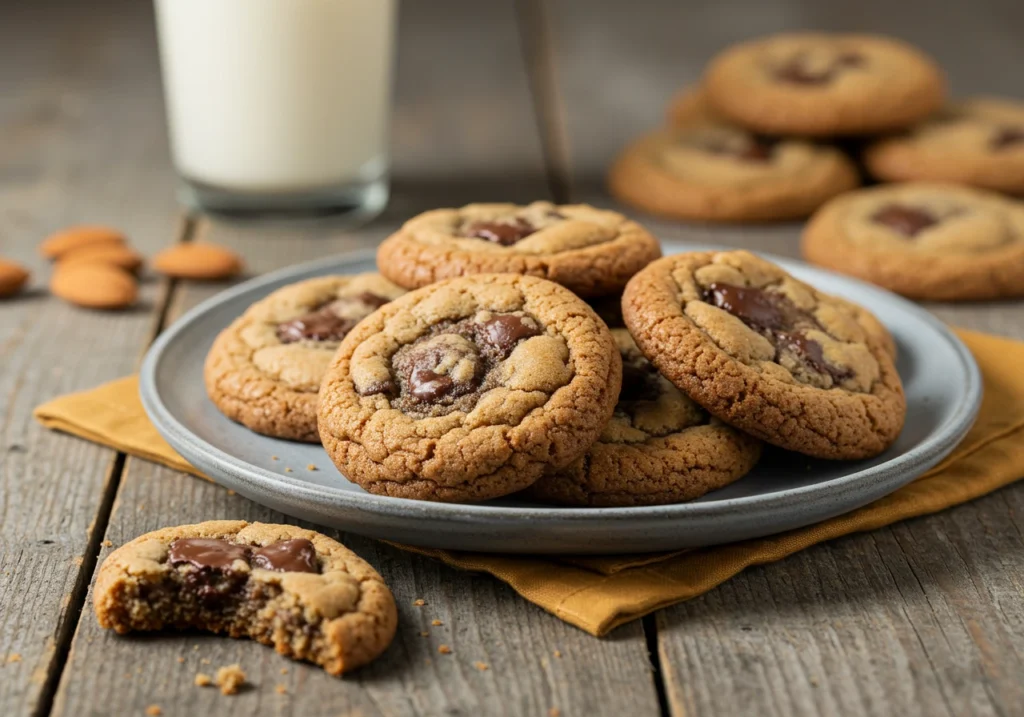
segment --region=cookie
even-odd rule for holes
[[[709,103],[706,90],[700,84],[689,87],[685,87],[674,95],[666,110],[666,118],[668,126],[683,126],[695,122],[718,122],[722,121],[720,116],[716,115]]]
[[[1024,196],[1024,103],[990,98],[975,98],[952,104],[940,113],[902,134],[878,140],[867,147],[864,153],[864,162],[874,177],[886,181],[928,180],[960,183]]]
[[[901,382],[886,348],[845,301],[839,301],[791,277],[783,269],[745,251],[680,254],[654,262],[628,283],[623,298],[624,319],[639,348],[664,376],[715,417],[776,446],[822,458],[843,459],[867,458],[881,453],[895,440],[904,423],[906,408]]]
[[[753,134],[721,122],[694,120],[684,126],[656,131],[640,138],[622,152],[609,171],[608,184],[612,195],[633,207],[667,218],[718,221],[778,220],[805,217],[830,198],[859,185],[859,177],[851,160],[837,148],[797,139],[773,139]]]
[[[352,276],[331,276],[315,278],[283,287],[253,305],[218,336],[206,359],[204,375],[207,394],[218,409],[226,416],[261,434],[304,442],[318,442],[316,410],[317,395],[323,375],[342,338],[363,318],[405,292],[379,275],[368,273]]]
[[[479,501],[513,493],[533,484],[549,467],[562,467],[581,457],[597,438],[612,415],[621,382],[621,360],[610,332],[587,304],[560,285],[534,277],[509,274],[493,274],[456,278],[412,292],[384,307],[354,329],[342,343],[323,381],[319,414],[320,437],[333,462],[345,476],[371,493],[406,498],[455,502]]]
[[[713,111],[749,129],[769,134],[811,136],[859,135],[901,130],[922,120],[940,108],[945,95],[944,77],[935,62],[921,51],[901,41],[883,36],[817,33],[788,33],[746,42],[728,48],[712,60],[702,81]]]
[[[426,212],[412,219],[380,246],[377,257],[379,270],[395,283],[408,289],[419,288],[447,278],[490,272],[508,272],[545,278],[565,286],[584,298],[619,292],[634,273],[661,254],[657,240],[639,224],[617,213],[582,205],[556,205],[540,200],[525,207],[512,204],[471,204],[458,209],[440,209]]]
[[[668,504],[692,500],[730,483],[744,475],[756,464],[761,452],[761,442],[712,418],[659,373],[641,353],[626,329],[611,329],[623,361],[622,387],[614,414],[597,441],[584,456],[563,469],[543,477],[527,489],[526,495],[542,501],[571,506],[622,506]]]
[[[806,226],[802,240],[803,256],[813,263],[864,279],[911,298],[950,301],[1004,298],[1024,296],[1024,203],[992,192],[950,184],[915,182],[874,187],[843,195],[823,207]]]
[[[317,664],[335,676],[370,662],[388,648],[397,627],[397,611],[392,594],[376,570],[340,543],[322,534],[292,526],[221,520],[161,529],[140,536],[110,553],[100,568],[93,593],[94,608],[99,624],[120,634],[136,631],[195,629],[249,638],[273,647],[283,655]]]

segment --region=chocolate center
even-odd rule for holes
[[[533,225],[524,219],[517,217],[508,220],[478,221],[468,224],[463,230],[463,236],[480,239],[493,242],[503,246],[512,246],[533,233],[537,230]]]
[[[253,567],[268,570],[280,572],[301,572],[318,573],[319,569],[317,561],[315,548],[310,540],[303,538],[296,538],[275,543],[253,550],[251,563]]]
[[[703,143],[702,148],[709,153],[749,162],[766,163],[772,158],[778,140],[762,136],[751,136],[740,141],[729,141],[725,139],[713,139]]]
[[[816,67],[811,66],[806,55],[802,53],[795,55],[785,62],[775,68],[773,74],[777,80],[794,84],[807,85],[824,85],[830,83],[843,71],[847,69],[863,67],[866,63],[866,58],[860,53],[853,51],[845,51],[836,55],[829,63]]]
[[[927,211],[922,209],[902,204],[895,203],[884,206],[871,216],[872,221],[885,226],[907,237],[914,237],[922,231],[940,222],[939,218]]]
[[[498,315],[484,322],[480,326],[484,340],[507,356],[520,340],[541,334],[540,328],[532,324],[524,322],[522,317],[514,315]]]
[[[215,573],[231,573],[235,562],[240,560],[254,567],[281,572],[318,572],[315,547],[308,539],[294,539],[282,541],[258,548],[230,542],[222,539],[202,538],[182,538],[171,542],[168,552],[168,562],[174,566],[188,564],[200,571]]]
[[[276,331],[277,338],[284,344],[306,340],[318,342],[339,341],[363,318],[388,302],[388,299],[369,292],[363,292],[359,295],[338,298],[308,313],[278,325]]]
[[[1024,127],[1014,126],[1003,126],[997,130],[990,140],[989,146],[992,151],[1000,151],[1024,143]]]

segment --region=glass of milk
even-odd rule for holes
[[[368,219],[378,213],[387,201],[389,122],[396,0],[155,0],[159,41],[173,159],[182,179],[182,198],[189,205],[216,211],[276,211],[333,210]]]

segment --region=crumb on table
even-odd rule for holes
[[[318,469],[316,465],[312,464],[308,464],[307,466],[307,470],[312,471],[317,471]]]
[[[157,717],[162,714],[162,709],[159,705],[155,704],[151,704],[145,708],[145,713],[151,717]]]
[[[280,674],[283,675],[284,675],[288,674],[289,670],[287,667],[282,667],[280,670]]]
[[[439,619],[435,619],[430,623],[434,626],[442,626],[443,622]]]
[[[179,664],[183,664],[185,662],[185,658],[183,656],[179,656],[177,659],[177,661]]]
[[[560,658],[563,656],[562,655],[561,651],[556,649],[553,653],[554,657],[556,658]]]
[[[194,680],[194,685],[204,687],[211,685],[213,681],[209,674],[202,673],[196,673]]]
[[[22,662],[22,656],[18,653],[10,653],[5,660],[9,663],[18,663]]]
[[[475,668],[480,671],[485,671],[489,669],[489,666],[486,662],[477,661],[473,663]]]
[[[287,694],[287,689],[286,685],[282,684],[276,684],[275,687],[275,692],[278,694]]]
[[[441,654],[452,654],[452,649],[448,645],[443,644],[438,647],[438,652]]]
[[[425,600],[421,599],[417,599],[413,601],[413,605],[419,607],[426,605],[426,604]]]
[[[428,638],[430,633],[427,631],[421,631],[420,634],[420,636],[426,638],[427,636]]]
[[[561,713],[559,709],[557,707],[553,707],[549,709],[549,717],[560,717]]]
[[[222,694],[227,695],[231,695],[236,694],[241,686],[245,683],[246,675],[238,663],[222,667],[217,670],[215,681]]]

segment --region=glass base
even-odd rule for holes
[[[200,211],[237,216],[280,216],[317,214],[350,219],[354,225],[368,222],[380,214],[386,206],[389,196],[389,186],[387,178],[381,178],[365,183],[291,193],[252,193],[227,190],[185,178],[181,178],[178,191],[179,200],[187,207]]]

